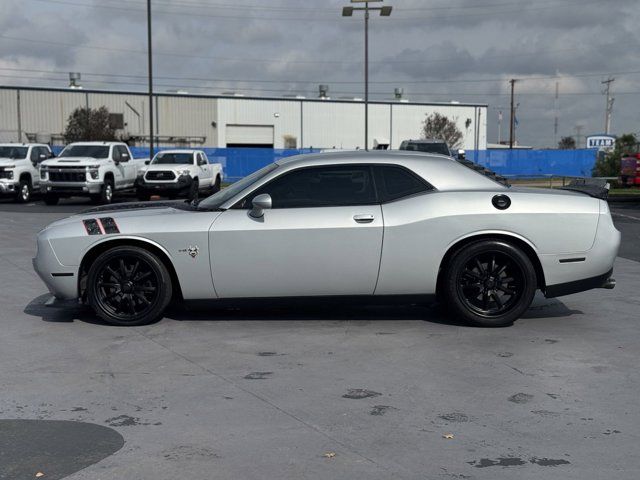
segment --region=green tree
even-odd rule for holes
[[[95,109],[80,107],[75,109],[68,118],[67,125],[64,134],[65,142],[86,141],[108,141],[115,140],[115,131],[110,125],[108,109],[104,106]]]
[[[595,177],[617,177],[620,173],[622,157],[635,152],[638,147],[638,139],[634,134],[628,133],[616,138],[614,149],[610,152],[602,156],[599,156],[593,169],[592,174]]]
[[[463,135],[456,125],[457,118],[451,119],[439,113],[435,112],[427,116],[423,123],[422,134],[424,138],[430,138],[444,140],[452,151],[461,147]]]
[[[573,137],[569,136],[565,136],[560,139],[560,140],[558,144],[558,148],[564,150],[576,149],[576,141]]]

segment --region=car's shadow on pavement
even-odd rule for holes
[[[199,321],[369,321],[414,320],[437,324],[459,327],[470,327],[466,323],[448,317],[444,312],[442,307],[432,302],[404,304],[365,304],[360,302],[352,304],[344,301],[310,300],[279,301],[267,300],[235,301],[231,303],[219,301],[193,301],[172,304],[165,314],[163,321],[171,320],[184,322]],[[72,303],[68,305],[51,307],[44,304],[51,296],[47,294],[34,298],[24,309],[24,313],[41,318],[44,322],[67,323],[77,321],[99,325],[107,325],[87,306]],[[537,319],[560,318],[583,314],[581,310],[573,310],[557,299],[546,299],[540,295],[535,298],[531,308],[521,317],[527,319]]]

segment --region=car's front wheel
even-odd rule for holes
[[[148,324],[160,319],[172,297],[172,284],[171,277],[164,263],[154,254],[142,248],[131,246],[119,246],[106,251],[95,260],[89,269],[87,283],[87,300],[100,318],[113,325],[124,326],[135,326]]]
[[[31,198],[32,193],[32,189],[31,180],[25,179],[20,181],[19,188],[16,195],[16,201],[20,203],[27,203]]]
[[[537,286],[536,273],[531,261],[523,251],[510,243],[498,240],[482,240],[468,245],[457,251],[448,263],[443,273],[442,294],[446,309],[451,316],[479,326],[488,327],[500,327],[510,325],[528,309],[533,299]]]

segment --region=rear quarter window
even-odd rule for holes
[[[398,166],[374,166],[374,173],[379,196],[381,202],[387,202],[433,190],[433,187],[426,182],[420,177],[406,168]]]

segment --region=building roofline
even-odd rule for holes
[[[154,92],[153,97],[194,98],[248,100],[303,102],[317,103],[364,104],[364,100],[338,99],[303,98],[281,97],[238,96],[230,95],[201,94],[183,93],[161,92]],[[56,92],[80,94],[98,94],[123,95],[148,96],[146,92],[122,90],[76,89],[53,87],[19,86],[1,85],[0,90],[40,91],[45,92]],[[386,101],[374,100],[370,100],[369,104],[391,105],[432,106],[488,107],[487,103],[443,102],[426,102],[396,101],[390,100]]]

